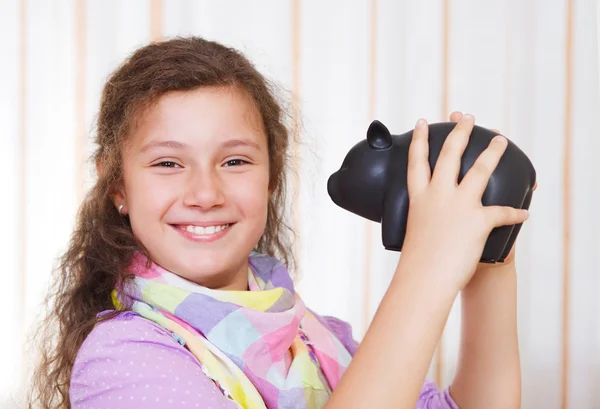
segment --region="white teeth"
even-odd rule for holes
[[[182,228],[185,230],[196,235],[210,235],[225,229],[229,227],[229,223],[224,225],[216,226],[209,226],[205,227],[189,225]]]

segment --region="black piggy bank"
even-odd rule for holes
[[[407,168],[409,144],[412,138],[412,130],[401,135],[391,135],[388,129],[379,121],[373,121],[367,132],[367,139],[361,141],[351,148],[344,160],[340,169],[329,177],[327,185],[328,193],[335,204],[346,210],[365,218],[382,224],[382,240],[386,250],[401,251],[404,242],[409,204],[407,185]],[[482,205],[499,205],[525,209],[529,208],[536,179],[536,172],[530,160],[515,144],[509,141],[505,152],[489,181],[482,198]],[[496,227],[488,237],[480,261],[488,263],[503,262],[512,248],[522,225]],[[487,147],[492,139],[497,133],[476,125],[472,131],[468,145],[462,157],[459,182],[471,167],[477,158]],[[456,124],[452,122],[429,124],[429,161],[432,172],[446,137]]]

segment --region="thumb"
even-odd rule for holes
[[[486,208],[486,210],[492,223],[493,227],[499,227],[509,225],[513,225],[520,224],[524,222],[529,218],[529,214],[528,210],[522,209],[517,209],[512,207],[506,206],[490,206]]]

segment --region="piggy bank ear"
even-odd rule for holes
[[[392,145],[392,138],[389,131],[386,126],[379,121],[375,119],[370,125],[367,132],[367,139],[369,146],[373,149],[389,149]]]

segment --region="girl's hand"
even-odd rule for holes
[[[469,282],[476,269],[486,241],[493,228],[522,223],[529,217],[526,210],[500,206],[482,206],[481,199],[490,178],[506,148],[507,140],[501,136],[494,138],[488,147],[478,158],[459,185],[458,180],[461,160],[475,122],[473,116],[464,114],[447,138],[443,146],[432,175],[429,164],[428,125],[423,119],[417,123],[409,150],[407,182],[410,201],[406,234],[402,259],[420,267],[410,270],[433,275],[432,279],[459,291]]]
[[[503,263],[490,264],[486,263],[479,263],[477,270],[488,270],[510,266],[510,267],[514,266],[515,260],[515,255],[516,241],[511,250],[506,258]],[[460,111],[451,112],[450,119],[451,122],[459,122],[463,115]],[[500,129],[491,129],[499,134],[501,134]],[[533,188],[534,192],[537,188],[537,180]]]

